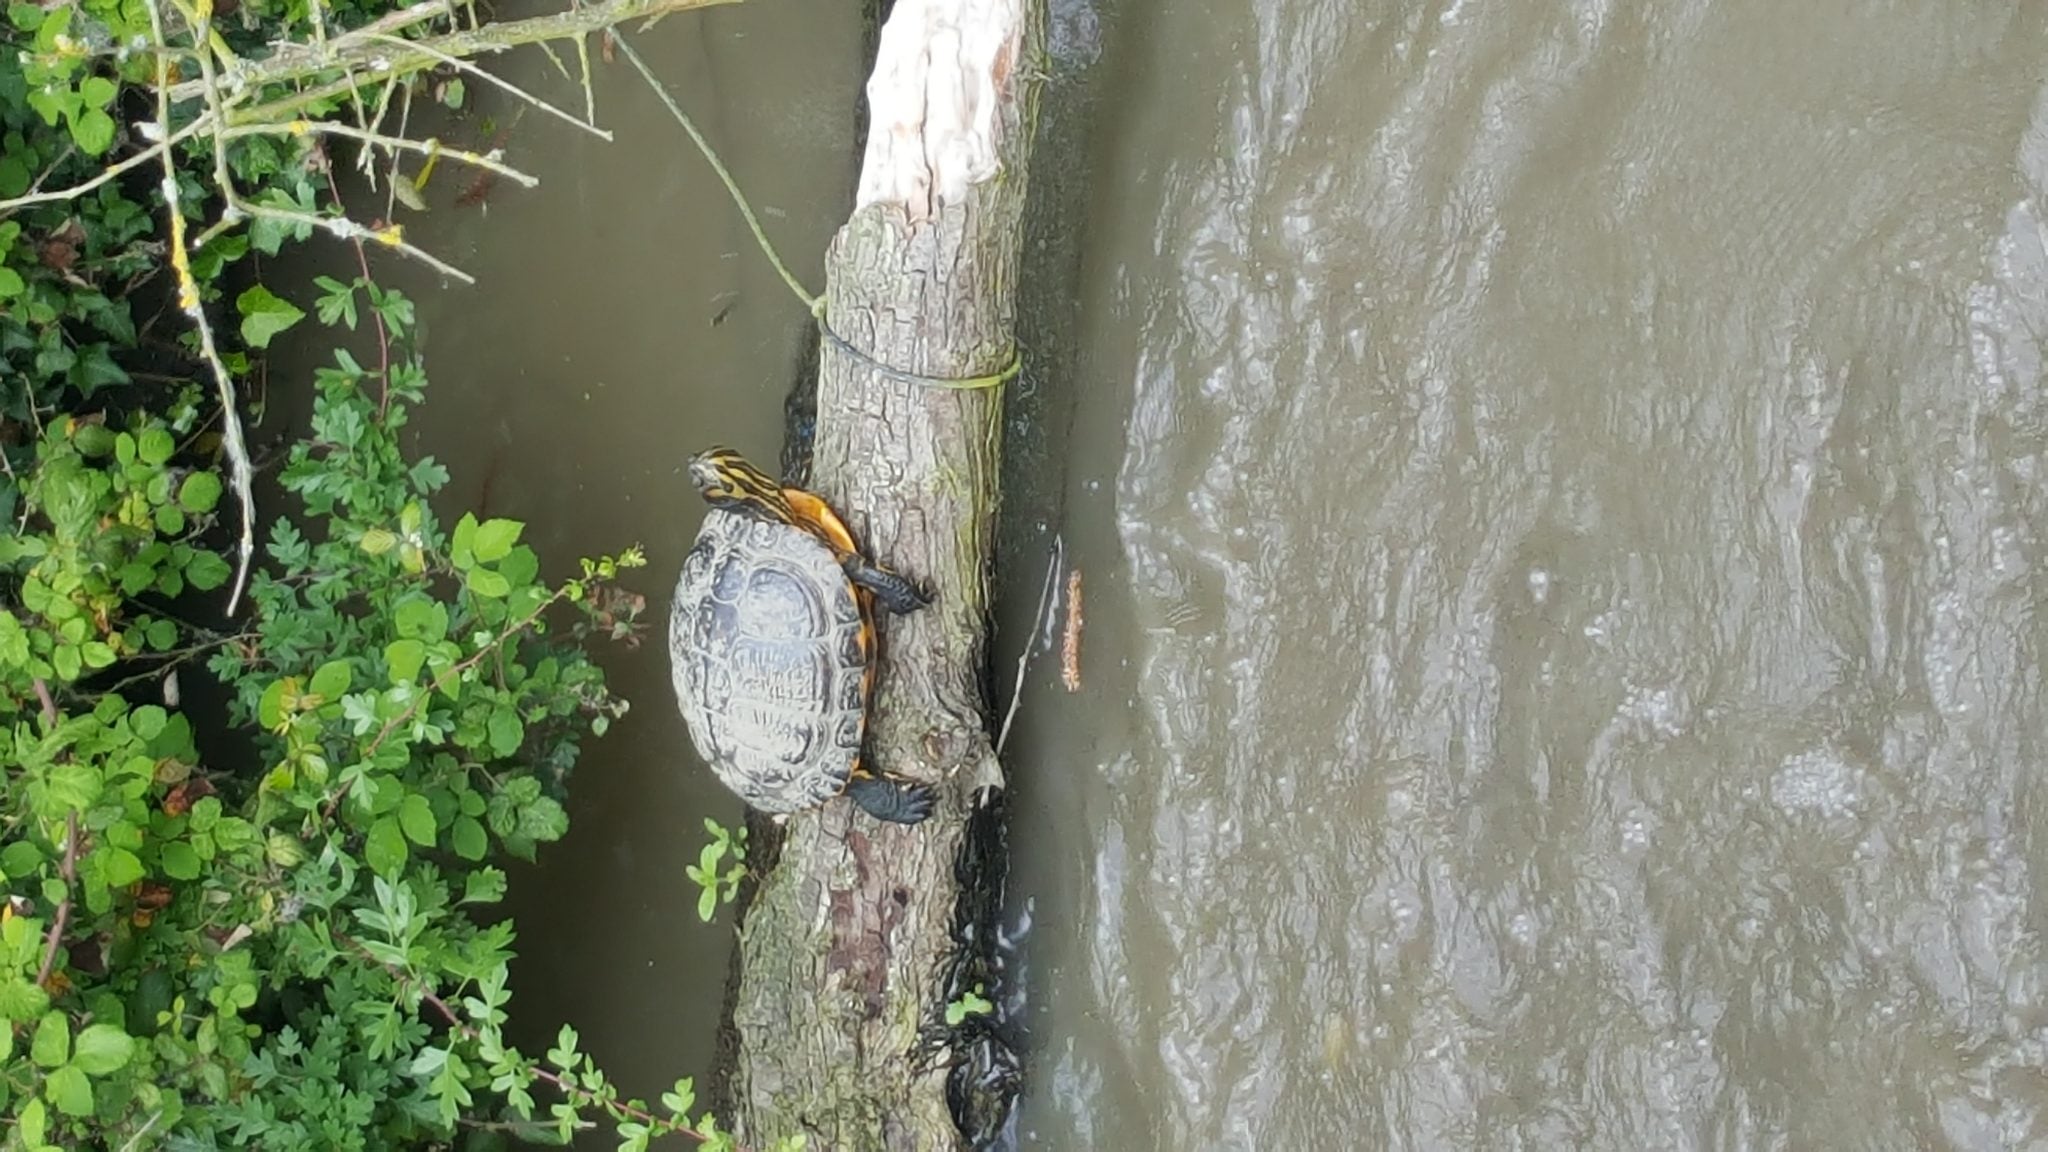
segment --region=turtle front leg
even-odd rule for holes
[[[905,825],[919,824],[930,815],[935,797],[933,789],[892,773],[879,773],[857,764],[849,778],[844,794],[862,809],[878,820]]]
[[[854,584],[871,592],[893,614],[906,614],[927,606],[932,602],[930,597],[915,584],[900,574],[870,563],[856,553],[842,557],[841,564],[848,577]]]

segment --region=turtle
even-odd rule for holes
[[[670,616],[669,645],[673,686],[695,749],[721,781],[751,807],[779,816],[823,805],[842,793],[876,819],[901,824],[918,824],[932,811],[933,790],[864,762],[866,722],[876,676],[876,604],[899,615],[926,607],[931,599],[907,578],[867,560],[838,514],[816,493],[780,486],[731,448],[716,445],[690,458],[688,469],[693,484],[711,507],[677,579]]]

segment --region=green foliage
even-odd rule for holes
[[[425,380],[416,360],[402,359],[386,387],[343,355],[320,375],[311,436],[291,449],[280,479],[325,526],[317,541],[280,518],[250,588],[255,626],[242,634],[199,638],[144,605],[225,581],[227,563],[195,542],[222,494],[217,478],[180,467],[176,441],[158,420],[134,417],[122,429],[71,418],[49,427],[26,483],[30,532],[8,541],[2,566],[14,602],[0,618],[0,759],[10,764],[0,871],[16,900],[0,929],[0,1012],[16,1022],[3,1068],[16,1124],[62,1146],[158,1131],[261,1147],[366,1147],[446,1138],[462,1116],[531,1119],[533,1084],[549,1080],[501,1037],[512,926],[470,917],[503,895],[503,875],[484,861],[496,850],[527,858],[567,828],[560,795],[583,729],[624,712],[580,647],[609,583],[639,555],[586,562],[577,578],[549,585],[517,522],[464,517],[445,533],[426,502],[447,476],[432,460],[407,461],[398,436]],[[147,669],[200,653],[230,692],[228,723],[256,735],[259,772],[229,772],[198,753],[187,716],[102,689],[95,675],[119,662]],[[605,1100],[597,1071],[581,1065],[551,1121]]]
[[[978,985],[972,990],[962,992],[960,996],[946,1006],[944,1018],[947,1027],[957,1027],[970,1017],[986,1015],[993,1011],[994,1005],[988,1000],[984,998],[982,986]]]
[[[736,896],[739,885],[746,875],[745,860],[746,828],[731,830],[707,817],[703,823],[713,839],[701,849],[698,863],[686,866],[686,876],[699,887],[700,896],[697,910],[701,921],[709,922],[722,904],[730,903]]]
[[[185,254],[229,372],[247,383],[256,351],[313,317],[331,329],[373,328],[381,356],[373,371],[341,351],[315,377],[310,429],[285,452],[276,480],[296,506],[270,522],[237,619],[223,631],[190,622],[218,609],[231,580],[215,392],[197,340],[165,306],[162,176],[154,160],[75,197],[0,207],[0,741],[0,1127],[9,1148],[366,1148],[451,1146],[464,1128],[554,1141],[603,1121],[626,1149],[681,1132],[712,1149],[733,1146],[683,1080],[654,1106],[621,1097],[566,1029],[544,1060],[526,1057],[505,1039],[514,926],[495,909],[507,890],[500,855],[529,859],[568,826],[562,798],[582,741],[626,713],[587,654],[592,641],[632,636],[642,601],[614,583],[641,554],[586,560],[571,579],[548,580],[518,521],[433,512],[447,470],[402,452],[401,436],[426,387],[410,300],[365,278],[282,287],[253,280],[246,258],[306,237],[324,204],[328,158],[310,135],[193,138],[173,151],[177,199],[192,228]],[[78,185],[148,144],[122,124],[156,103],[151,7],[125,0],[10,5],[0,35],[0,201]],[[249,0],[205,38],[219,62],[311,36],[311,5]],[[744,838],[715,829],[699,883],[729,901],[743,872]],[[226,692],[224,710],[181,710],[176,676],[200,663]],[[319,6],[329,30],[356,27],[398,6],[385,0],[332,0]],[[301,214],[205,222],[219,205],[220,161],[244,202]],[[169,5],[178,36],[192,39],[192,10]],[[461,81],[443,78],[437,98],[460,108]],[[175,48],[175,66],[189,78],[197,54]],[[305,112],[341,106],[344,85]]]

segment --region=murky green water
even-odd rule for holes
[[[1076,341],[1061,530],[1086,582],[1086,690],[1068,696],[1042,661],[1023,700],[1019,896],[1029,902],[1035,1068],[1018,1143],[1039,1148],[2048,1148],[2048,1011],[2044,949],[2042,516],[2048,509],[2040,340],[2048,328],[2048,10],[2034,4],[1416,3],[1265,0],[1203,17],[1134,0],[1106,10],[1102,57],[1067,90],[1098,113]],[[1012,602],[1036,591],[1044,538],[1013,522]]]
[[[1055,534],[1087,590],[1081,692],[1061,690],[1054,657],[1032,665],[1011,750],[1033,1080],[1016,1125],[1021,1148],[2048,1148],[2044,757],[2042,536],[2048,485],[2040,341],[2048,329],[2048,9],[2038,4],[1284,0],[1227,8],[1061,0],[1028,325],[1034,372],[1015,388],[999,680],[1024,639]],[[772,460],[800,320],[684,139],[621,63],[600,80],[608,146],[529,113],[509,147],[548,182],[477,212],[439,204],[414,235],[484,277],[484,288],[421,295],[436,391],[421,437],[457,469],[456,496],[529,521],[552,557],[647,544],[652,619],[699,519],[678,459],[712,439]],[[735,808],[689,753],[657,643],[608,661],[637,710],[585,758],[568,840],[518,876],[518,995],[536,1036],[568,1018],[636,1093],[705,1067],[730,940],[695,923],[684,878],[702,815]],[[855,11],[758,0],[739,9],[670,20],[641,41],[731,159],[806,280],[849,195]]]

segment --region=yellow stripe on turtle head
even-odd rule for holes
[[[722,446],[714,446],[692,457],[688,464],[691,480],[706,500],[714,506],[782,522],[792,522],[794,516],[777,483],[752,465],[738,451]]]

